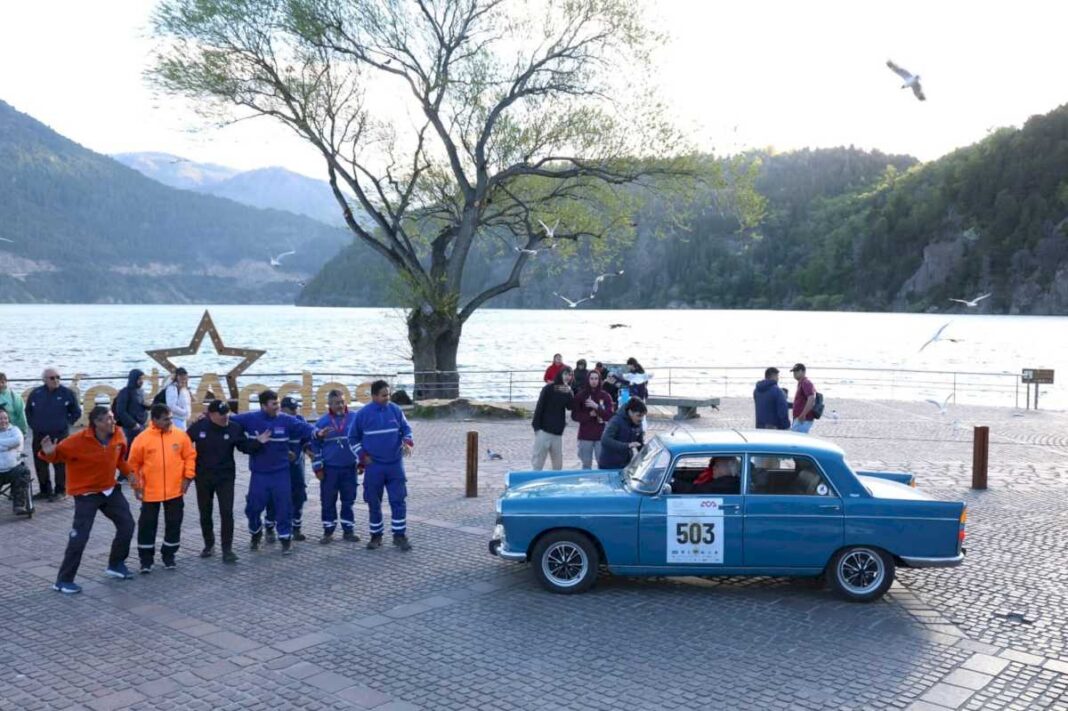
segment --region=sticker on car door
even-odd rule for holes
[[[667,502],[667,529],[666,533],[667,555],[667,563],[723,564],[724,540],[722,498],[687,497],[683,498],[670,498]]]

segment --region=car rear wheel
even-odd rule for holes
[[[577,531],[565,531],[549,533],[538,542],[531,557],[535,574],[542,586],[552,592],[563,594],[574,594],[587,591],[596,581],[600,562],[598,550],[588,536]]]
[[[832,560],[827,572],[828,583],[838,594],[850,601],[863,602],[873,601],[883,596],[893,582],[895,569],[893,560],[888,554],[874,547],[854,546],[839,551]]]

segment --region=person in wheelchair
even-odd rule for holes
[[[29,514],[29,501],[30,471],[21,461],[24,440],[22,432],[11,423],[10,416],[6,409],[0,407],[0,490],[10,486],[10,495],[15,515],[22,516]]]
[[[741,486],[739,460],[735,457],[714,457],[709,460],[709,464],[693,481],[691,493],[704,494],[716,493],[721,494],[740,494]]]

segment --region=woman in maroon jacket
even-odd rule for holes
[[[600,441],[604,431],[605,423],[613,415],[613,401],[609,394],[601,387],[600,373],[596,369],[588,372],[587,386],[579,390],[574,399],[571,418],[579,423],[578,438],[578,454],[584,469],[593,469],[594,456],[600,456]]]

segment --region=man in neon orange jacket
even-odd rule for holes
[[[137,542],[142,574],[150,573],[154,565],[155,545],[160,507],[164,510],[165,527],[163,543],[160,550],[165,570],[176,569],[175,557],[179,547],[184,505],[184,495],[194,478],[196,453],[191,441],[185,432],[172,426],[170,407],[156,403],[150,410],[150,427],[136,437],[131,447],[128,463],[133,473],[132,480],[135,493],[142,504],[138,521]]]

